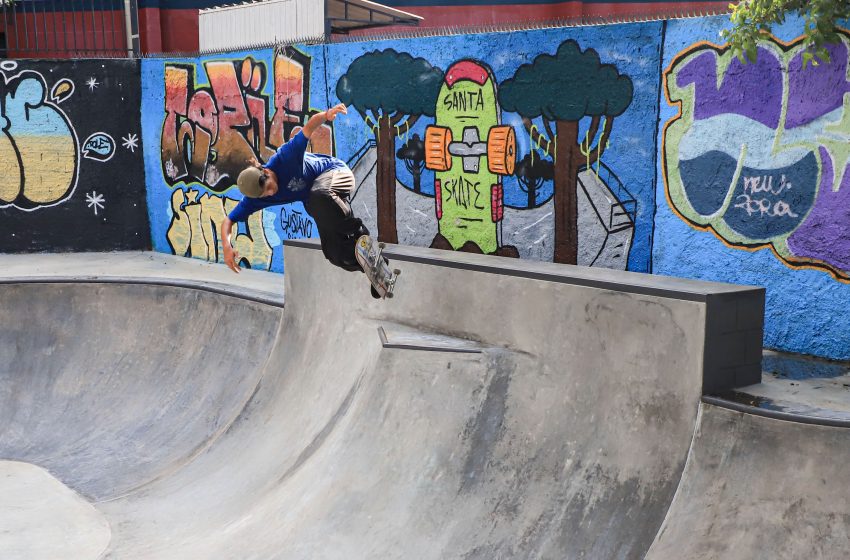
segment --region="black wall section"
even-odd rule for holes
[[[2,102],[0,106],[0,219],[0,252],[137,250],[151,249],[146,203],[140,115],[140,62],[130,60],[19,61],[4,60],[0,64]]]

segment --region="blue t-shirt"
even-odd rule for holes
[[[344,167],[345,163],[331,156],[306,152],[308,140],[301,131],[280,147],[264,166],[276,174],[279,187],[278,192],[271,196],[256,198],[244,197],[230,213],[228,217],[233,222],[246,221],[249,216],[257,211],[270,206],[305,200],[309,197],[311,187],[316,177],[329,170]]]

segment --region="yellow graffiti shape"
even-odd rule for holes
[[[18,154],[12,141],[10,136],[4,131],[0,138],[0,203],[10,203],[15,200],[21,189],[22,180],[20,163],[18,160]]]
[[[8,92],[5,97],[4,116],[7,122],[6,137],[0,143],[0,164],[4,177],[0,183],[0,198],[4,202],[13,202],[22,194],[25,203],[34,206],[56,202],[69,195],[76,183],[78,159],[78,148],[75,134],[66,116],[57,106],[46,100],[47,88],[41,76],[33,72],[24,72],[8,83]],[[14,188],[16,177],[18,186]]]
[[[178,189],[172,192],[171,200],[172,220],[166,235],[173,252],[177,255],[203,259],[212,262],[223,262],[223,253],[222,244],[219,234],[221,224],[225,217],[237,204],[236,200],[191,189],[187,190]],[[251,215],[248,220],[246,233],[236,233],[231,240],[232,245],[242,258],[246,259],[252,268],[269,270],[271,266],[272,249],[265,236],[262,221],[262,211]]]
[[[74,91],[74,83],[68,79],[63,79],[55,83],[51,92],[51,98],[56,104],[61,103],[71,96]]]

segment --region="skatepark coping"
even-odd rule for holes
[[[466,270],[569,284],[581,286],[690,301],[705,302],[712,297],[750,293],[763,293],[765,288],[687,279],[667,276],[553,263],[450,251],[440,251],[415,247],[388,244],[383,253],[392,261],[409,262]],[[282,243],[289,246],[320,250],[320,242],[315,239],[289,239]]]

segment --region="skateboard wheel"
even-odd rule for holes
[[[452,134],[449,128],[434,126],[427,126],[425,133],[425,167],[434,171],[447,171],[451,169],[452,159],[449,153],[448,148],[452,141]]]
[[[487,147],[488,167],[490,172],[499,175],[512,175],[514,171],[516,160],[516,139],[515,132],[512,126],[496,126],[491,128],[488,136]]]
[[[386,245],[384,242],[380,242],[378,245],[381,250],[385,249]]]
[[[401,270],[397,269],[394,269],[393,272],[393,274],[397,276],[401,274]]]
[[[386,298],[393,298],[393,294],[392,292],[388,292],[386,295]]]

